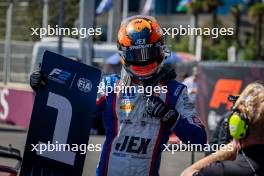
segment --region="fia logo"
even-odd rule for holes
[[[90,92],[92,89],[92,82],[89,80],[85,78],[79,78],[78,83],[77,81],[77,85],[80,91],[82,91],[86,93]]]
[[[55,68],[50,72],[49,76],[49,80],[50,79],[59,83],[63,84],[68,80],[71,75],[71,73],[57,68]]]

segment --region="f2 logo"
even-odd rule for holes
[[[49,75],[50,76],[55,76],[56,75],[58,79],[59,79],[63,81],[65,81],[70,77],[71,73],[68,72],[57,68],[54,68]]]
[[[67,141],[69,132],[69,128],[71,123],[72,113],[72,108],[71,104],[68,99],[60,95],[50,92],[49,93],[47,102],[47,106],[57,109],[58,113],[57,112],[56,123],[55,128],[53,136],[52,142],[54,145],[57,141],[62,144],[67,144]],[[74,164],[76,153],[69,151],[45,151],[41,153],[43,154],[37,153],[37,154],[47,158],[51,159],[68,164],[73,166]],[[44,142],[39,142],[39,144],[44,145],[48,145],[44,143],[42,143]]]

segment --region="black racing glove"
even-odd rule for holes
[[[174,109],[169,108],[169,106],[162,101],[159,97],[155,96],[151,95],[153,96],[145,97],[147,98],[146,105],[146,109],[147,113],[153,117],[158,117],[160,118],[162,122],[173,125],[177,120],[179,115],[179,113]]]
[[[30,84],[31,88],[35,91],[39,89],[44,89],[47,85],[47,76],[45,76],[43,72],[39,70],[37,70],[33,72],[30,76]]]

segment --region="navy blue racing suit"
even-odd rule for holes
[[[179,114],[177,121],[169,127],[165,126],[163,122],[158,118],[152,117],[145,110],[146,101],[141,93],[106,93],[105,89],[99,90],[96,105],[97,103],[97,112],[103,112],[103,123],[106,133],[106,138],[103,147],[99,163],[97,168],[96,175],[101,176],[105,175],[114,176],[144,176],[148,175],[152,176],[157,175],[159,170],[162,150],[163,151],[172,131],[185,143],[206,144],[206,133],[193,104],[189,101],[186,86],[174,80],[169,80],[165,82],[157,85],[160,86],[167,86],[167,93],[161,93],[158,95],[169,107],[177,110]],[[120,77],[117,75],[109,75],[111,76],[106,76],[102,79],[101,86],[115,88],[120,82]]]

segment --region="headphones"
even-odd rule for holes
[[[248,134],[249,120],[244,114],[240,112],[240,110],[235,107],[234,107],[232,111],[233,111],[229,119],[228,120],[228,130],[231,137],[238,140],[246,138]]]

